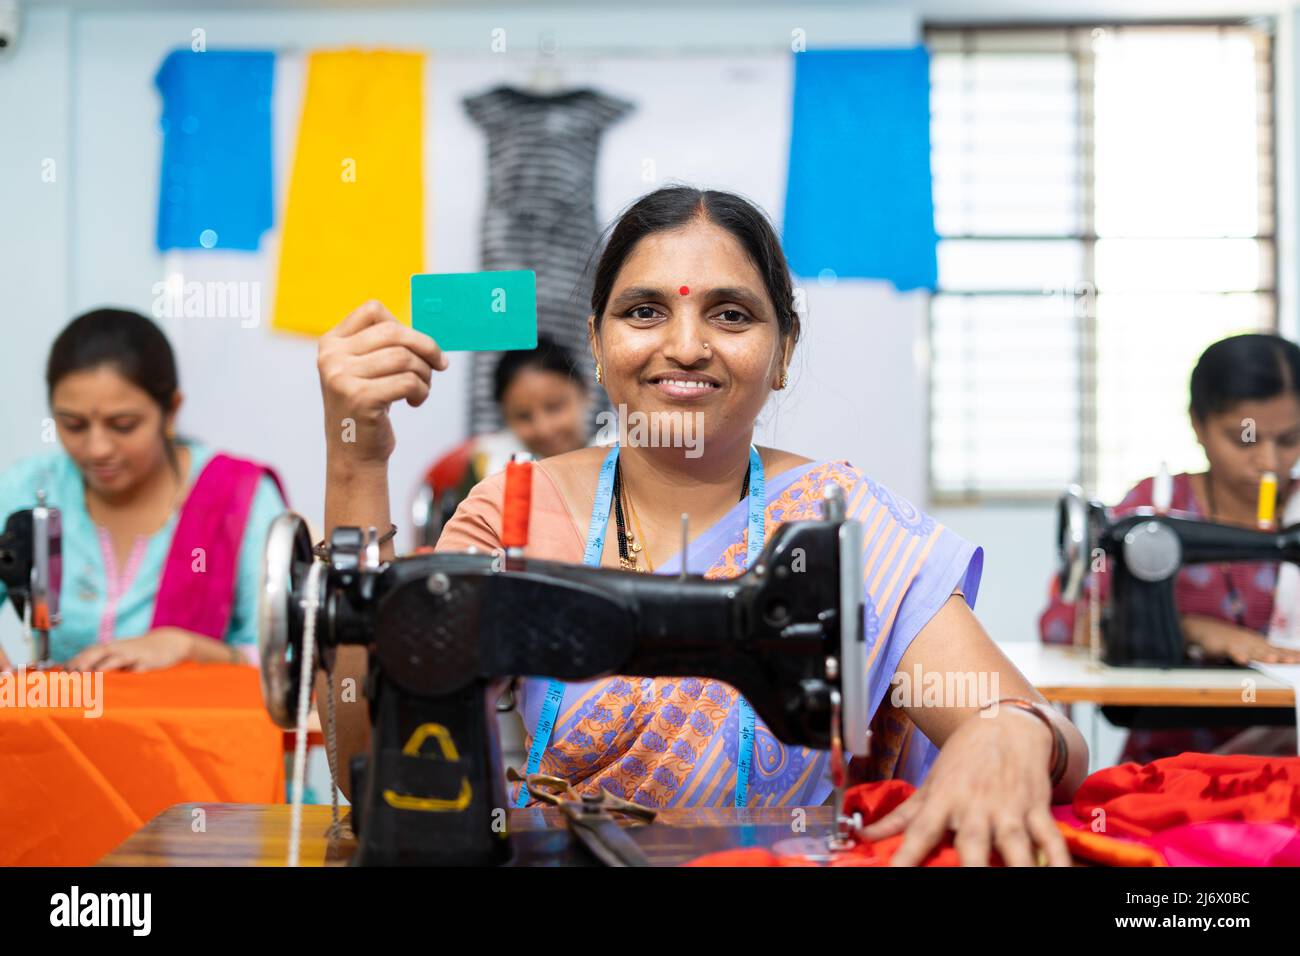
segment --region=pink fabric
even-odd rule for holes
[[[1286,823],[1252,823],[1236,821],[1199,822],[1154,834],[1146,843],[1161,852],[1172,866],[1300,866],[1300,830]]]
[[[217,453],[211,458],[195,482],[181,510],[156,597],[152,627],[175,626],[220,640],[225,636],[232,611],[240,550],[251,504],[262,474],[270,475],[288,502],[277,474],[267,466]],[[201,570],[195,568],[197,549],[202,551]]]
[[[1140,839],[1120,833],[1109,832],[1104,834],[1111,839],[1156,849],[1171,866],[1300,866],[1300,830],[1288,823],[1225,821],[1205,821],[1173,827]],[[1052,814],[1056,820],[1080,830],[1090,830],[1090,822],[1080,818],[1069,804],[1052,806]]]

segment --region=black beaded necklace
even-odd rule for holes
[[[622,501],[623,495],[623,486],[621,472],[622,462],[621,457],[616,461],[612,490],[617,532],[617,538],[620,567],[626,570],[637,570],[631,551],[641,549],[629,544],[630,535],[627,530]],[[749,495],[750,469],[746,468],[739,500],[742,501]],[[641,547],[645,547],[645,542],[641,542]]]

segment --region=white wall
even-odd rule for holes
[[[22,451],[36,448],[45,411],[42,388],[45,352],[54,331],[69,317],[71,277],[68,271],[70,231],[76,171],[72,158],[71,112],[71,56],[72,16],[63,10],[29,12],[19,48],[0,62],[0,380],[4,385],[4,407],[0,417],[0,464],[7,464]]]

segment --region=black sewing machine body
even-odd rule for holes
[[[1102,610],[1103,660],[1110,665],[1141,667],[1180,667],[1188,664],[1174,591],[1178,572],[1186,565],[1241,561],[1300,562],[1300,524],[1273,532],[1207,522],[1144,508],[1116,519],[1097,501],[1085,501],[1076,487],[1062,496],[1059,512],[1059,538],[1062,567],[1060,577],[1062,599],[1072,602],[1086,596],[1083,583],[1089,574],[1109,574],[1109,600]],[[1098,558],[1102,553],[1107,559],[1104,572]]]
[[[30,624],[35,642],[35,659],[29,666],[41,667],[49,663],[49,630],[59,623],[59,601],[61,585],[61,516],[58,509],[46,505],[43,493],[38,493],[36,506],[9,514],[0,537],[0,578],[19,617]]]
[[[502,771],[495,704],[516,674],[578,681],[612,675],[712,677],[737,687],[780,740],[793,744],[830,748],[834,712],[840,716],[845,751],[866,754],[865,648],[861,612],[861,525],[852,521],[816,521],[785,524],[772,535],[755,567],[733,580],[648,575],[524,558],[503,568],[501,557],[478,554],[421,554],[380,565],[358,529],[336,529],[315,615],[315,635],[327,667],[340,644],[368,645],[371,663],[365,690],[372,722],[372,751],[353,767],[353,821],[360,865],[423,864],[478,865],[504,863],[512,856],[505,822],[509,803]],[[263,581],[260,630],[264,691],[271,716],[284,727],[295,726],[304,627],[312,604],[304,589],[312,559],[305,527],[296,515],[285,514],[270,531]],[[855,677],[841,686],[841,672]]]

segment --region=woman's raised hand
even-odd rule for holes
[[[432,338],[401,323],[378,301],[366,302],[320,338],[317,361],[323,397],[328,457],[352,464],[385,464],[396,444],[389,416],[389,408],[394,401],[405,400],[412,406],[420,406],[429,394],[432,372],[446,370],[448,361]]]

